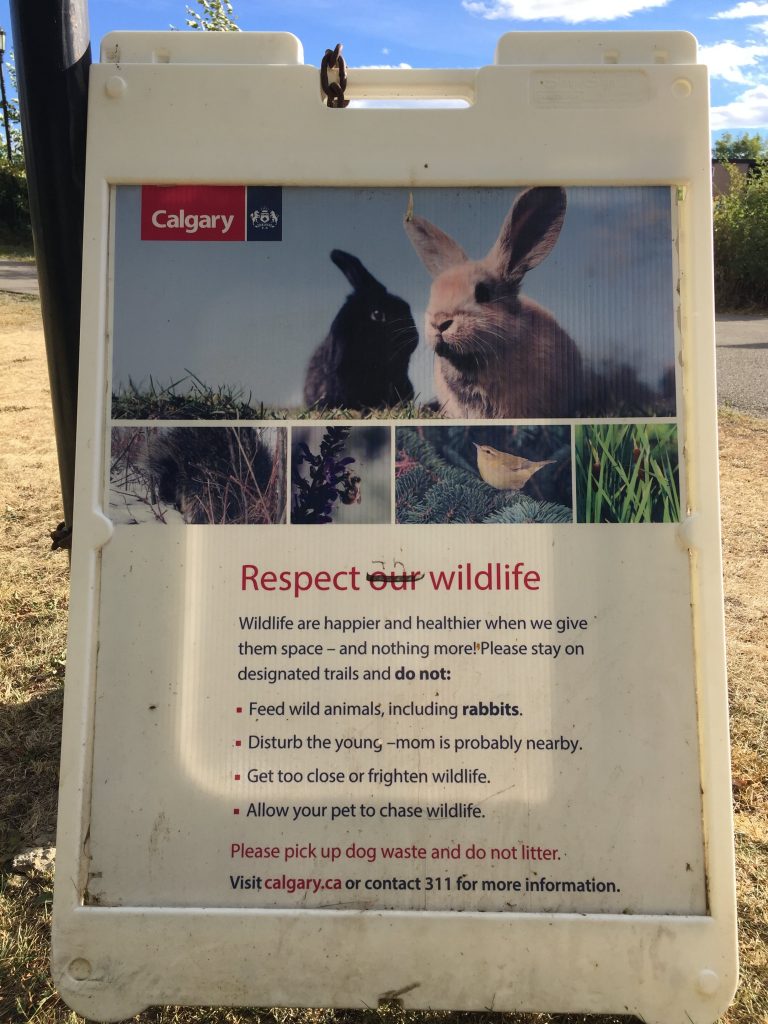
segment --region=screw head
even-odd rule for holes
[[[112,98],[119,98],[123,96],[127,89],[127,82],[121,77],[116,75],[110,77],[105,84],[105,91],[108,96]]]
[[[714,971],[710,969],[704,969],[699,972],[697,982],[697,986],[700,992],[705,995],[714,995],[720,987],[720,979],[718,974]]]
[[[68,972],[73,979],[77,981],[82,981],[86,980],[91,976],[92,970],[92,965],[87,959],[79,957],[72,960],[68,967]]]
[[[686,98],[691,95],[693,88],[692,84],[690,80],[681,78],[674,81],[671,88],[674,95],[679,98]]]

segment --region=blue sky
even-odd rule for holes
[[[576,31],[599,30],[687,30],[697,37],[702,48],[702,60],[709,65],[712,78],[712,126],[714,130],[768,130],[768,0],[749,0],[733,3],[717,0],[385,0],[280,0],[235,0],[235,14],[243,30],[291,31],[304,44],[305,62],[317,65],[326,47],[342,41],[349,65],[382,65],[421,67],[472,67],[492,63],[496,40],[504,32],[534,30]],[[111,30],[163,30],[172,25],[183,29],[185,20],[185,0],[91,0],[89,7],[91,37],[95,54],[97,41]],[[0,0],[0,23],[10,35],[9,0]]]

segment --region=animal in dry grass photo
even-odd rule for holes
[[[285,428],[181,427],[114,427],[112,434],[112,461],[110,473],[110,514],[115,522],[132,525],[149,522],[200,524],[265,524],[285,522],[286,480],[286,433]]]

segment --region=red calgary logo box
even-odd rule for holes
[[[244,241],[246,224],[246,191],[244,186],[146,186],[142,187],[141,206],[141,239],[160,241]]]

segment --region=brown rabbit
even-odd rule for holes
[[[405,228],[417,253],[434,279],[425,318],[426,338],[435,352],[435,387],[442,410],[449,417],[498,418],[565,417],[575,413],[582,399],[582,360],[575,343],[549,312],[519,292],[523,277],[549,254],[558,239],[565,215],[566,193],[561,187],[534,187],[521,192],[503,223],[498,239],[484,259],[472,261],[455,241],[424,218],[406,215]]]

